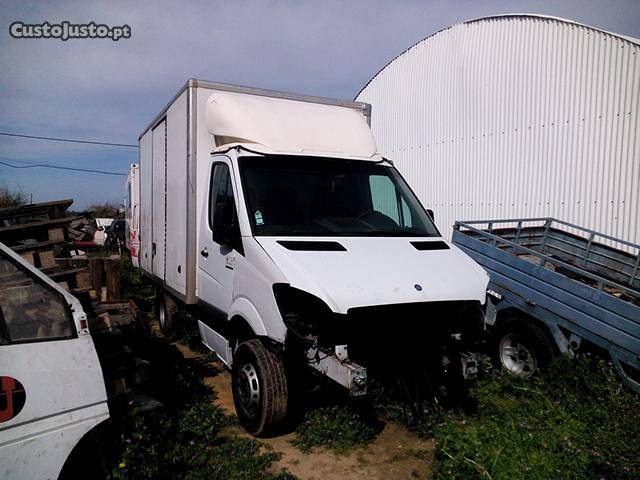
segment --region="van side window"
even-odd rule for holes
[[[25,270],[0,251],[0,338],[0,343],[15,343],[73,338],[76,334],[71,312],[63,296],[53,289],[32,276]]]

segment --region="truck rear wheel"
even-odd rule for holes
[[[234,355],[232,373],[232,386],[234,402],[238,418],[245,429],[253,435],[260,436],[268,434],[284,421],[287,412],[288,396],[288,389],[284,366],[280,358],[274,353],[267,349],[260,340],[255,339],[240,343]]]
[[[546,333],[534,323],[518,319],[511,319],[498,326],[495,337],[494,349],[496,363],[513,375],[524,377],[530,377],[538,371],[547,367],[556,355],[554,347]]]
[[[177,307],[176,303],[162,290],[156,286],[155,315],[156,319],[163,334],[168,335],[172,333],[173,329],[173,322]]]

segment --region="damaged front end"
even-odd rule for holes
[[[315,296],[286,284],[275,284],[273,288],[277,304],[288,331],[287,342],[287,350],[292,357],[304,358],[307,365],[317,372],[329,378],[346,388],[352,397],[362,396],[366,394],[368,381],[367,368],[349,359],[348,346],[345,344],[331,344],[324,341],[327,334],[324,330],[328,320],[333,317],[345,317],[331,311],[323,301]]]
[[[368,391],[373,394],[397,394],[416,404],[425,401],[439,401],[453,395],[477,375],[478,367],[474,352],[484,329],[485,306],[476,301],[452,301],[409,303],[351,308],[344,314],[335,313],[318,297],[285,284],[275,284],[274,292],[280,312],[289,332],[288,343],[303,354],[311,367],[347,388],[352,396],[364,395]]]

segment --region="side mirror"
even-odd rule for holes
[[[220,203],[216,204],[215,210],[213,234],[213,240],[222,245],[231,247],[234,242],[234,227],[233,223],[234,205],[230,201],[225,203]]]
[[[426,210],[428,215],[433,222],[435,222],[435,220],[434,213],[432,209],[428,209]]]

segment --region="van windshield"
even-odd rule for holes
[[[392,167],[366,161],[336,159],[315,157],[273,156],[252,156],[240,158],[240,172],[250,221],[254,235],[291,236],[440,236],[428,215],[399,173]]]

